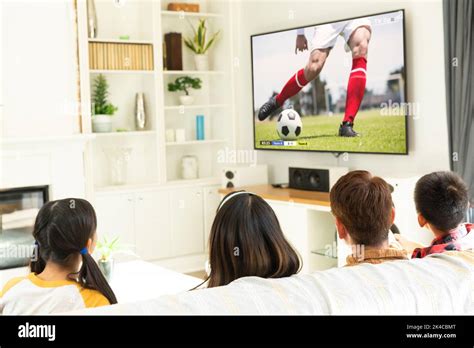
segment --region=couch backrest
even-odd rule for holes
[[[422,259],[389,262],[379,265],[365,264],[351,267],[337,268],[305,275],[300,275],[279,279],[264,279],[256,277],[248,277],[239,279],[226,286],[215,288],[192,291],[175,295],[162,296],[156,299],[129,304],[117,305],[86,310],[83,314],[269,314],[279,315],[294,314],[300,315],[317,314],[423,314],[428,315],[445,314],[474,314],[474,253],[469,251],[433,255]]]

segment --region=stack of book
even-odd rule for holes
[[[89,42],[89,64],[91,70],[154,70],[153,57],[153,44],[125,43],[95,42]]]

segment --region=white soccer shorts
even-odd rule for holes
[[[336,43],[337,39],[339,35],[343,37],[346,43],[345,49],[348,53],[350,50],[348,42],[352,34],[357,28],[361,27],[365,27],[371,30],[371,21],[367,18],[359,18],[357,19],[321,25],[315,27],[314,32],[313,38],[311,42],[311,50],[326,48],[332,48]]]

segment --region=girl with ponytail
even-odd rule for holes
[[[45,314],[62,312],[117,303],[115,295],[91,255],[95,247],[97,238],[96,230],[97,222],[95,211],[88,201],[76,197],[48,202],[40,210],[36,219],[33,232],[36,248],[30,264],[31,273],[26,277],[14,279],[7,283],[0,295],[0,313],[7,314]]]

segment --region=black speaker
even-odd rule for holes
[[[329,192],[330,188],[330,170],[328,169],[297,168],[291,167],[289,169],[289,187],[295,189],[308,190],[312,191],[325,192]]]

